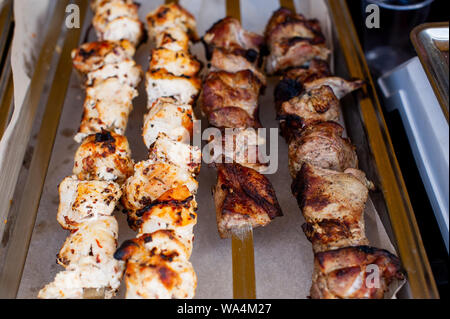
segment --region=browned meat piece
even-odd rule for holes
[[[258,120],[251,117],[246,111],[238,107],[230,106],[218,109],[211,112],[208,117],[208,121],[210,125],[221,128],[245,128],[252,127],[256,128],[261,127],[261,125]]]
[[[253,72],[258,78],[265,87],[266,83],[266,78],[257,68],[254,63],[249,61],[246,57],[227,50],[220,48],[214,48],[210,64],[214,69],[221,70],[234,73],[240,71],[245,70],[249,70]]]
[[[338,121],[340,114],[340,106],[339,101],[329,86],[322,86],[306,92],[303,94],[295,97],[286,102],[282,103],[280,113],[281,120],[284,115],[295,115],[301,118],[305,125],[306,124],[318,121]]]
[[[359,246],[357,247],[348,247],[330,251],[322,252],[315,254],[314,270],[310,294],[312,299],[338,299],[343,298],[366,299],[382,299],[390,283],[395,280],[402,280],[404,277],[398,257],[384,250],[366,246]]]
[[[206,33],[203,38],[207,52],[208,59],[210,59],[212,51],[216,47],[221,48],[225,48],[236,53],[244,56],[251,62],[257,61],[260,49],[260,48],[264,43],[264,37],[252,32],[244,30],[238,20],[230,17],[225,18],[220,20],[213,25]]]
[[[219,234],[223,238],[229,237],[233,229],[239,228],[248,223],[253,227],[265,226],[274,218],[282,215],[281,209],[278,203],[273,187],[267,178],[254,170],[235,163],[231,164],[221,164],[217,165],[218,173],[217,183],[213,190],[216,210],[217,222]]]
[[[331,74],[328,63],[325,61],[317,59],[313,59],[309,64],[308,67],[296,67],[288,70],[284,75],[288,78],[293,79],[303,84],[316,80],[321,78],[330,76]]]
[[[319,122],[307,126],[304,130],[289,143],[289,166],[292,178],[295,178],[302,166],[304,162],[314,165],[314,166],[337,171],[343,171],[348,168],[357,168],[358,162],[355,149],[349,139],[342,137],[343,127],[334,122]]]
[[[320,24],[319,24],[318,20],[314,19],[307,19],[301,14],[293,12],[287,8],[281,7],[273,13],[266,27],[265,34],[266,37],[274,30],[279,26],[277,25],[293,22],[306,22],[309,28],[315,32],[321,32]]]
[[[285,8],[282,8],[274,12],[265,30],[265,37],[268,44],[270,53],[267,59],[266,70],[268,74],[274,74],[289,68],[299,67],[309,63],[314,59],[327,60],[330,52],[324,45],[325,40],[317,20],[307,20],[303,15],[295,13]]]
[[[322,44],[314,44],[309,41],[302,38],[292,38],[283,41],[274,43],[270,49],[270,54],[267,59],[266,68],[266,72],[269,74],[276,74],[289,68],[302,66],[314,59],[327,60],[331,51]]]
[[[320,28],[318,21],[314,19],[308,21],[302,14],[297,14],[285,8],[281,8],[274,13],[269,22],[265,31],[266,42],[268,43],[270,47],[275,43],[294,38],[308,39],[315,44],[324,43],[325,40]]]
[[[208,145],[211,147],[211,155],[214,163],[229,163],[234,162],[253,169],[263,174],[268,168],[268,163],[261,163],[259,156],[259,148],[265,144],[265,139],[259,136],[256,130],[252,128],[229,128],[227,129],[221,129],[221,139],[217,139],[213,137]]]
[[[348,246],[364,245],[368,243],[364,230],[364,221],[363,214],[368,195],[368,189],[365,184],[349,172],[338,172],[321,168],[305,163],[297,175],[292,185],[292,191],[296,197],[306,222],[303,226],[304,233],[312,243],[314,252],[331,250]]]
[[[360,88],[364,85],[364,80],[358,80],[348,81],[339,77],[323,77],[310,82],[304,84],[304,87],[307,92],[325,85],[331,87],[334,93],[338,99],[342,98],[346,95]]]
[[[211,72],[207,77],[204,83],[202,92],[200,98],[200,103],[203,113],[208,116],[215,111],[227,107],[238,107],[245,111],[253,121],[257,121],[258,98],[262,85],[256,76],[250,70],[244,70],[236,73],[232,73],[224,71]],[[236,122],[242,123],[248,122],[248,119],[242,119]]]

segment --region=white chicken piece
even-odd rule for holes
[[[195,76],[199,72],[201,67],[201,63],[194,57],[186,51],[172,51],[168,49],[162,48],[157,48],[152,51],[150,58],[150,70],[155,71],[160,69],[164,69],[168,72],[176,76],[185,76],[190,77]]]
[[[126,299],[190,299],[194,297],[197,284],[197,278],[191,263],[185,259],[182,253],[180,255],[180,245],[176,243],[176,238],[172,237],[172,242],[170,246],[162,246],[165,240],[154,238],[161,244],[157,249],[152,242],[155,234],[145,234],[135,239],[124,242],[116,252],[115,258],[127,262],[126,266],[125,279],[127,288]]]
[[[79,225],[89,219],[95,219],[101,216],[108,216],[112,214],[115,208],[116,204],[120,198],[122,193],[119,185],[113,182],[97,181],[80,181],[74,176],[69,176],[64,179],[59,186],[59,192],[60,202],[57,214],[57,220],[63,228],[73,230],[78,229]]]
[[[139,6],[134,3],[130,3],[113,1],[105,3],[98,7],[92,22],[97,34],[97,37],[101,40],[117,41],[125,39],[130,41],[136,47],[142,39],[144,32],[142,22],[139,20],[138,11]]]
[[[192,14],[179,5],[175,3],[170,4],[162,5],[150,13],[146,16],[149,32],[149,36],[154,40],[156,37],[156,35],[170,28],[178,28],[187,34],[188,34],[191,39],[195,41],[198,39],[196,28],[196,23],[195,19]]]
[[[74,139],[79,143],[88,135],[106,130],[113,131],[118,134],[123,135],[127,125],[129,113],[132,111],[132,99],[136,97],[138,93],[136,89],[120,82],[118,78],[109,78],[94,86],[87,88],[82,121],[79,130]]]
[[[114,217],[108,216],[97,219],[89,220],[81,225],[79,230],[69,237],[60,253],[60,257],[64,256],[65,260],[70,263],[66,265],[65,270],[58,273],[53,281],[39,291],[38,298],[49,299],[83,299],[87,290],[93,290],[103,293],[105,298],[112,298],[120,285],[120,280],[124,270],[124,263],[113,258],[114,251],[117,241],[118,224]],[[70,250],[73,249],[74,255]]]
[[[138,235],[137,238],[139,240],[143,240],[144,246],[146,250],[145,253],[150,252],[151,255],[158,255],[163,256],[168,259],[177,259],[188,260],[190,256],[191,252],[180,240],[180,236],[176,234],[173,230],[158,230],[151,233],[147,233]],[[127,247],[127,241],[116,251],[118,251],[115,255],[116,257],[120,257],[120,254],[125,251],[123,249]]]
[[[79,264],[88,260],[93,264],[101,264],[111,259],[114,253],[117,248],[116,241],[118,237],[118,224],[115,218],[110,216],[102,216],[97,218],[88,220],[80,224],[76,231],[70,234],[67,238],[63,246],[57,256],[57,261],[61,266],[66,267],[72,264]]]
[[[201,165],[201,149],[197,146],[192,146],[188,144],[174,140],[164,133],[160,133],[157,137],[154,143],[150,146],[149,153],[149,159],[158,162],[158,161],[173,164],[189,172],[195,176],[199,174]]]
[[[130,41],[134,46],[138,46],[142,40],[144,32],[142,23],[139,19],[135,19],[127,17],[120,17],[108,23],[104,30],[98,33],[98,38],[102,40],[116,41],[125,39]]]
[[[144,116],[143,137],[145,145],[149,148],[153,144],[160,133],[164,133],[174,140],[185,143],[189,143],[193,132],[194,113],[190,104],[181,104],[171,98],[160,98],[152,105],[148,113]]]
[[[174,232],[178,238],[179,241],[182,242],[186,250],[187,260],[191,253],[194,236],[193,229],[197,222],[197,216],[195,212],[197,205],[196,200],[192,199],[184,202],[177,202],[163,203],[152,206],[152,204],[138,213],[143,215],[142,216],[139,221],[139,235],[149,234],[159,230],[170,230]]]
[[[176,76],[163,69],[160,69],[155,71],[149,70],[146,74],[146,90],[148,97],[148,101],[149,105],[153,104],[158,98],[165,97],[172,97],[181,103],[186,104],[193,104],[201,89],[201,80],[197,77]]]
[[[181,29],[177,27],[169,27],[158,33],[154,36],[154,42],[156,48],[162,48],[167,49],[173,51],[182,51],[187,52],[189,49],[189,44],[190,42],[188,34]]]
[[[82,44],[79,48],[74,49],[71,54],[74,68],[80,73],[85,74],[96,70],[107,64],[113,64],[132,59],[135,53],[135,47],[127,40],[123,40],[121,41],[102,41],[86,43]]]
[[[142,70],[140,66],[136,64],[135,60],[129,59],[116,63],[104,65],[98,69],[87,74],[86,86],[94,86],[99,83],[109,78],[114,77],[118,79],[121,83],[126,84],[134,88],[138,86],[142,78]]]
[[[138,162],[134,168],[135,172],[133,176],[129,177],[123,186],[123,191],[122,202],[125,208],[131,210],[138,210],[143,208],[157,199],[166,192],[171,189],[185,185],[193,195],[196,193],[199,184],[189,172],[174,165],[166,163],[155,162],[151,160]]]
[[[131,157],[131,151],[126,137],[107,131],[90,135],[85,138],[75,154],[75,158],[73,172],[80,180],[93,180],[114,181],[121,184],[130,176],[133,174],[134,163]]]

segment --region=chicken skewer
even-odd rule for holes
[[[253,138],[254,142],[241,144],[240,140],[252,137],[255,128],[261,127],[259,121],[257,100],[266,81],[264,76],[257,68],[257,64],[260,60],[260,50],[263,43],[263,37],[244,30],[240,24],[240,14],[239,1],[227,1],[227,17],[214,24],[206,33],[203,38],[208,57],[211,63],[211,72],[205,78],[200,100],[202,111],[212,126],[218,127],[227,133],[227,129],[233,128],[237,134],[233,138],[231,151],[226,149],[219,154],[214,154],[216,160],[228,159],[234,163],[215,164],[218,172],[217,183],[213,189],[219,235],[223,238],[232,237],[233,287],[234,298],[256,298],[253,239],[253,228],[266,225],[276,217],[282,215],[275,193],[268,179],[259,173],[264,171],[266,166],[258,160],[258,146],[263,141]],[[212,140],[212,144],[226,145],[227,135],[219,140]]]
[[[340,116],[339,99],[363,85],[362,80],[348,81],[331,75],[326,61],[329,51],[323,45],[324,39],[317,21],[308,19],[292,10],[280,8],[272,16],[267,26],[265,34],[270,53],[266,69],[268,73],[280,73],[284,74],[275,91],[275,103],[280,123],[281,132],[289,145],[289,161],[290,171],[293,178],[292,190],[297,199],[306,221],[302,228],[308,238],[312,243],[315,257],[312,287],[310,293],[312,298],[382,298],[390,283],[395,279],[402,279],[402,275],[398,258],[386,251],[366,246],[369,242],[365,235],[363,214],[369,191],[374,185],[366,179],[364,173],[357,169],[358,162],[354,147],[348,139],[342,137],[343,129],[337,122]],[[368,285],[368,272],[373,265],[378,270],[377,277],[379,285]]]
[[[173,298],[185,299],[194,297],[197,284],[197,277],[189,259],[192,249],[194,236],[193,229],[197,221],[197,203],[195,199],[198,184],[195,178],[200,173],[201,153],[198,147],[190,145],[195,118],[192,107],[200,88],[200,81],[197,76],[202,64],[189,53],[189,42],[197,40],[196,33],[196,23],[192,15],[179,5],[173,3],[160,6],[148,14],[147,19],[150,39],[155,43],[155,48],[151,53],[149,70],[146,75],[146,85],[148,96],[148,112],[144,117],[143,140],[149,151],[149,159],[135,164],[134,174],[127,179],[123,187],[122,203],[127,214],[130,227],[139,233],[135,239],[125,241],[117,250],[114,255],[116,259],[126,263],[125,278],[127,289],[126,298],[142,298],[146,299]]]
[[[75,140],[81,144],[76,153],[73,170],[73,176],[66,177],[59,186],[60,201],[57,216],[57,220],[63,228],[71,231],[71,235],[67,238],[57,257],[57,262],[66,269],[58,273],[54,281],[44,287],[39,293],[38,298],[112,298],[119,287],[124,268],[124,263],[113,258],[117,245],[118,223],[112,215],[122,194],[120,185],[133,173],[133,163],[128,142],[124,134],[128,116],[132,108],[131,101],[137,94],[136,88],[141,79],[141,70],[132,59],[136,46],[142,39],[142,23],[138,20],[137,10],[138,6],[131,1],[119,0],[99,0],[90,2],[95,14],[93,24],[100,42],[85,43],[72,52],[74,67],[85,79],[86,93],[82,123]]]

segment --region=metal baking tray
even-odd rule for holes
[[[31,140],[27,122],[23,123],[29,138],[20,140],[33,141],[33,152],[25,154],[18,143],[12,151],[25,160],[26,168],[18,178],[4,181],[6,186],[13,185],[14,199],[0,214],[7,217],[8,222],[0,231],[0,298],[35,298],[42,285],[52,280],[58,268],[53,259],[67,235],[58,225],[55,218],[58,203],[57,184],[71,172],[73,156],[77,146],[72,138],[79,124],[83,92],[71,66],[70,50],[82,43],[92,14],[88,12],[86,0],[74,0],[81,8],[83,28],[66,30],[62,27],[65,7],[70,1],[60,0],[57,4],[40,58],[25,102],[35,107],[34,99],[47,95],[42,118],[35,136]],[[364,79],[367,84],[364,90],[342,100],[344,118],[348,135],[356,145],[361,167],[379,190],[371,194],[371,199],[407,273],[408,282],[396,296],[402,298],[438,298],[437,290],[410,202],[372,80],[365,61],[345,0],[322,0],[327,12],[333,41],[335,74],[345,77]],[[285,215],[265,228],[254,230],[257,298],[306,298],[310,283],[295,280],[296,276],[312,274],[312,251],[301,230],[302,218],[295,200],[284,184],[279,182],[282,175],[289,177],[287,166],[287,147],[280,138],[279,172],[268,177],[273,183]],[[195,229],[195,241],[192,261],[199,278],[199,287],[210,286],[210,290],[198,289],[197,298],[230,298],[232,294],[231,244],[217,235],[213,203],[210,194],[199,200],[198,224]],[[201,33],[223,16],[239,7],[239,0],[207,0],[194,13]],[[147,155],[140,138],[142,118],[145,108],[145,95],[140,87],[141,95],[134,101],[135,109],[131,115],[127,132],[135,160],[141,160]],[[243,0],[240,4],[244,27],[253,26],[258,18],[265,24],[271,13],[281,5],[294,8],[294,1],[263,0],[261,7],[249,7],[249,1]],[[277,79],[273,79],[260,104],[268,111],[262,112],[261,119],[266,127],[277,127],[271,94]],[[215,173],[204,165],[198,181],[204,195],[215,180]],[[124,216],[117,215],[120,228],[119,241],[136,236],[127,226]],[[49,67],[53,58],[45,48],[54,48],[59,36],[64,38],[54,67]],[[139,64],[148,65],[148,45],[140,48],[137,54]],[[50,70],[58,76],[45,91],[42,81]],[[279,260],[279,250],[290,252],[289,260]],[[198,44],[193,52],[204,60],[203,49]],[[190,10],[189,0],[180,3]],[[155,8],[164,1],[151,1]],[[22,161],[17,161],[16,166],[23,168]],[[295,1],[295,7],[299,7],[300,1]]]
[[[443,22],[441,23],[426,23],[418,26],[413,29],[410,36],[419,58],[424,68],[429,80],[441,106],[444,115],[448,123],[449,117],[449,36],[449,22]]]

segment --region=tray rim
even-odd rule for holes
[[[449,22],[432,22],[430,23],[425,23],[417,26],[411,31],[410,36],[411,41],[415,49],[421,63],[438,100],[441,107],[443,113],[448,123],[449,120],[448,99],[448,92],[442,89],[432,67],[432,62],[429,57],[426,49],[422,43],[419,37],[420,33],[428,29],[437,28],[449,28]]]

